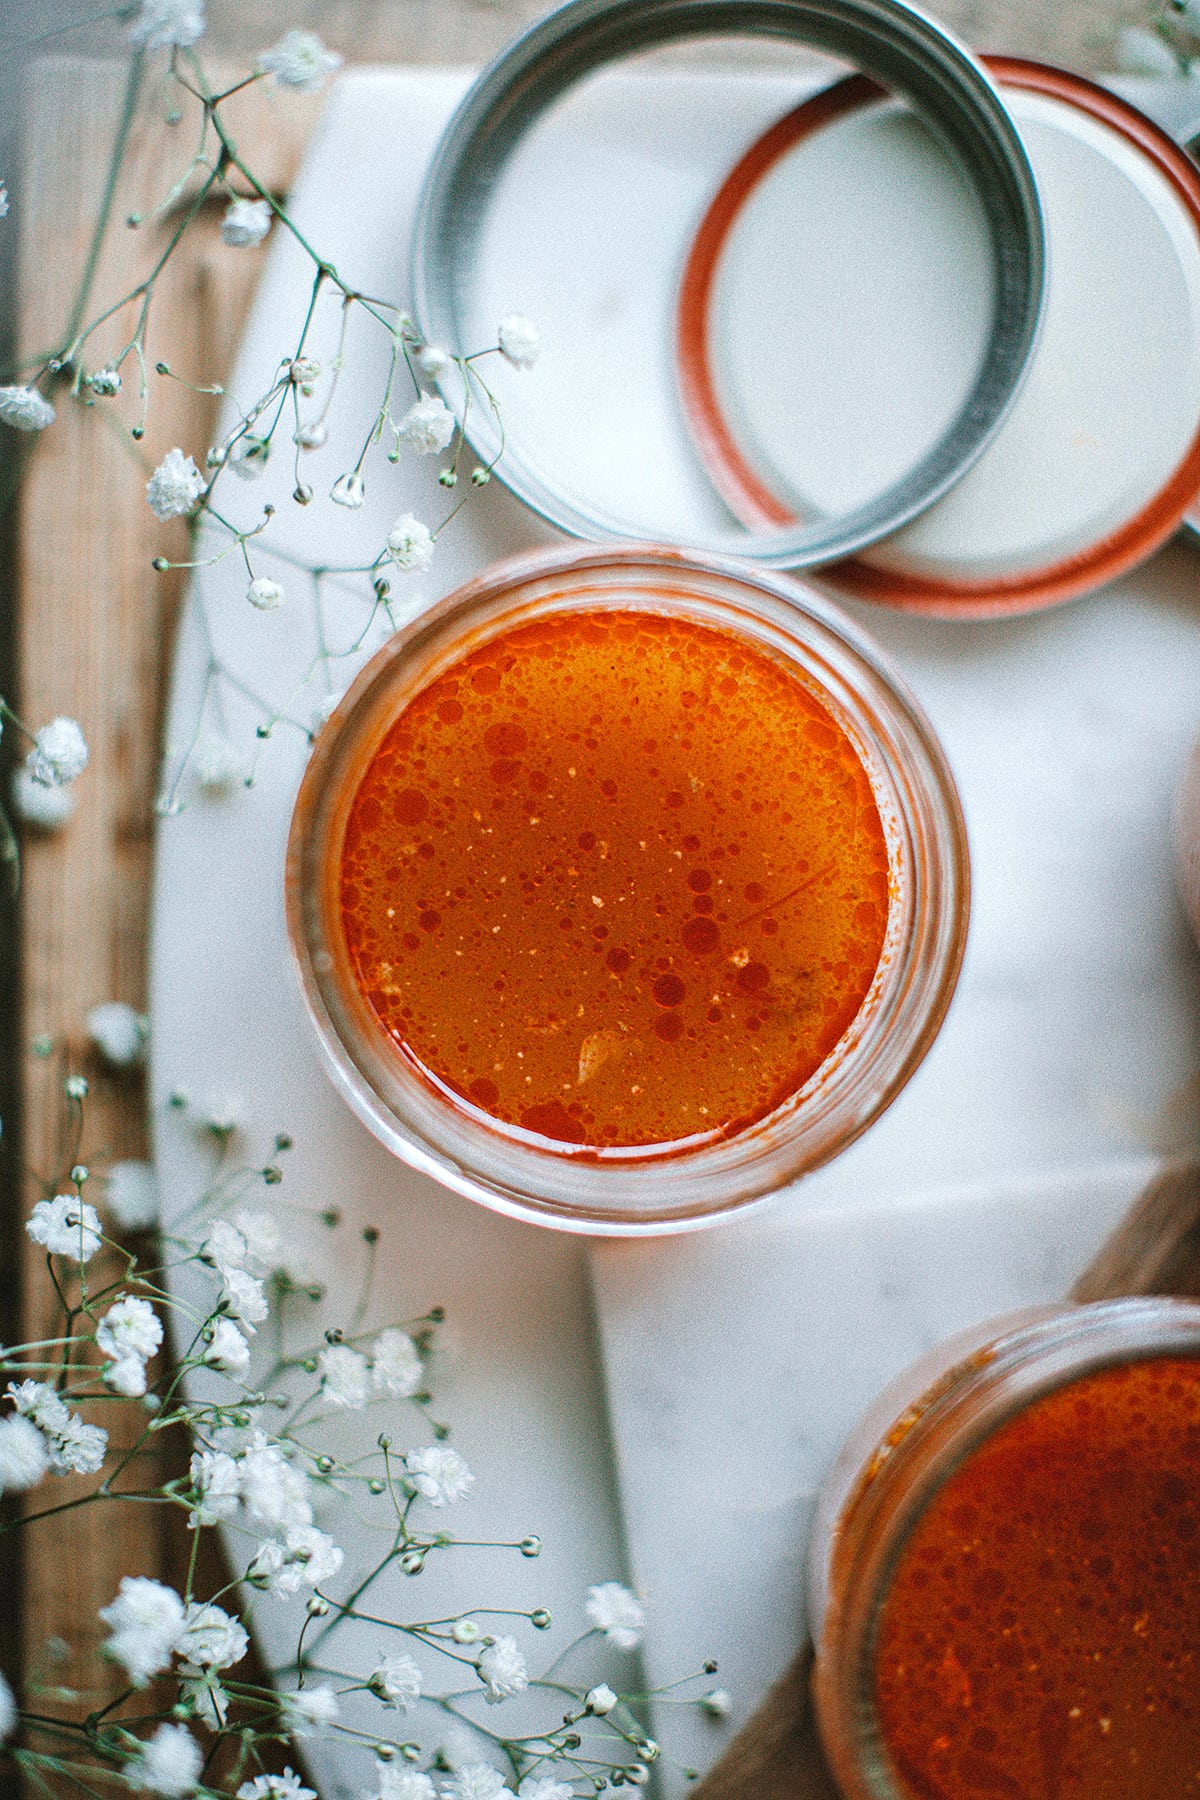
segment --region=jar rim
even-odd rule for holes
[[[837,606],[788,577],[722,557],[697,556],[665,546],[535,551],[494,565],[404,626],[364,668],[318,737],[295,805],[286,858],[285,899],[293,959],[328,1071],[359,1117],[399,1158],[471,1198],[512,1215],[577,1231],[623,1235],[691,1229],[756,1201],[836,1154],[883,1111],[919,1064],[945,1016],[961,965],[969,905],[969,863],[962,811],[947,761],[924,714],[882,652]],[[385,1042],[344,960],[331,884],[357,769],[408,700],[477,644],[540,616],[588,607],[667,611],[783,651],[812,682],[850,739],[877,793],[885,797],[904,891],[890,910],[902,924],[858,1016],[813,1078],[762,1121],[696,1149],[644,1146],[614,1152],[539,1140],[421,1082]]]

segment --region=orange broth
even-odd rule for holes
[[[1167,1357],[1101,1370],[1042,1397],[990,1436],[945,1483],[909,1538],[883,1603],[875,1657],[876,1696],[881,1730],[905,1795],[921,1800],[1181,1800],[1200,1791],[1200,1361]]]
[[[556,1141],[591,1147],[665,1145],[727,1135],[767,1115],[809,1080],[856,1017],[880,962],[889,912],[889,861],[882,821],[862,758],[807,676],[764,646],[688,619],[628,609],[560,613],[509,630],[465,655],[406,704],[365,769],[349,814],[341,861],[340,914],[354,977],[385,1033],[436,1084],[499,1120]]]

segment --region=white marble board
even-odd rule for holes
[[[977,906],[961,992],[934,1053],[889,1116],[845,1158],[756,1217],[696,1239],[598,1247],[592,1265],[633,1571],[651,1601],[645,1658],[652,1679],[676,1677],[717,1651],[741,1714],[780,1664],[795,1614],[795,1546],[821,1458],[895,1361],[971,1316],[1056,1291],[1083,1261],[1170,1134],[1184,1131],[1200,1026],[1197,959],[1171,891],[1166,831],[1171,783],[1200,718],[1200,561],[1178,545],[1108,592],[1041,618],[958,627],[861,612],[896,657],[942,733],[963,789],[975,860]],[[287,957],[280,895],[283,842],[305,743],[283,727],[258,747],[253,710],[227,693],[223,729],[248,758],[261,750],[255,787],[216,799],[183,784],[187,807],[160,831],[153,956],[154,1094],[238,1095],[246,1154],[263,1157],[278,1129],[295,1135],[284,1193],[311,1210],[338,1205],[347,1222],[335,1242],[313,1226],[312,1256],[336,1303],[352,1307],[361,1268],[344,1247],[366,1223],[383,1230],[377,1319],[448,1306],[452,1349],[434,1373],[438,1405],[480,1477],[469,1524],[477,1536],[543,1534],[543,1559],[484,1558],[421,1599],[465,1606],[502,1581],[513,1605],[548,1604],[573,1632],[586,1584],[622,1574],[621,1521],[587,1281],[587,1253],[578,1241],[492,1217],[404,1170],[350,1116],[321,1071]],[[371,291],[403,295],[410,218],[425,159],[465,79],[457,73],[363,70],[339,82],[291,200],[296,217],[345,274]],[[200,575],[179,645],[168,742],[189,741],[207,661],[201,617],[226,664],[305,721],[320,712],[324,680],[302,684],[314,641],[304,578],[263,552],[259,564],[292,590],[279,613],[253,613],[232,558]],[[440,496],[430,477],[373,465],[363,513],[290,506],[291,470],[280,457],[238,498],[248,519],[270,498],[282,511],[277,541],[305,561],[360,560],[404,506],[434,516]],[[401,603],[416,608],[495,557],[547,534],[495,488],[466,513]],[[256,393],[298,324],[310,284],[304,257],[277,231],[232,387]],[[305,465],[319,493],[354,459],[356,431],[378,392],[386,346],[354,333],[327,447]],[[203,1185],[208,1150],[184,1120],[160,1110],[157,1151],[170,1220]],[[312,1746],[313,1767],[331,1795],[361,1788],[364,1754],[331,1740]],[[660,1734],[698,1768],[715,1754],[723,1735],[688,1713],[662,1714]],[[368,612],[352,583],[325,591],[326,631],[349,643]],[[294,1645],[292,1607],[255,1600],[255,1624],[269,1659]],[[780,104],[762,85],[718,154],[732,158]],[[669,293],[667,251],[652,273],[663,305]],[[333,305],[318,327],[328,355],[337,323]],[[397,1576],[382,1605],[412,1605]],[[354,1524],[335,1524],[354,1558]],[[512,300],[536,314],[536,292]]]

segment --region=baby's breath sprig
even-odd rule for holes
[[[401,302],[354,287],[311,240],[241,151],[225,112],[232,98],[257,83],[309,94],[318,92],[342,60],[310,32],[295,29],[259,54],[251,71],[221,88],[209,79],[199,49],[205,24],[203,0],[144,0],[123,10],[133,51],[124,104],[76,299],[60,342],[19,371],[21,381],[0,388],[0,422],[32,436],[55,424],[55,398],[110,408],[118,420],[134,373],[137,402],[124,427],[138,444],[145,438],[156,380],[180,383],[194,392],[223,397],[221,385],[195,381],[150,353],[151,327],[165,272],[187,236],[214,203],[222,204],[221,242],[251,255],[275,228],[287,232],[312,267],[308,300],[299,328],[262,392],[247,402],[233,402],[220,438],[205,450],[175,445],[147,472],[146,499],[157,520],[187,522],[192,545],[186,557],[154,556],[158,572],[211,567],[233,554],[244,563],[248,604],[265,613],[285,604],[287,584],[262,556],[303,571],[315,583],[366,576],[373,597],[364,625],[351,644],[320,648],[292,699],[321,675],[329,702],[337,690],[332,668],[396,626],[390,583],[428,569],[439,538],[475,490],[489,483],[497,458],[477,466],[439,519],[428,522],[407,509],[362,560],[339,568],[311,566],[289,556],[278,542],[277,508],[269,503],[248,523],[227,491],[230,477],[252,481],[286,438],[293,465],[292,503],[308,507],[316,496],[306,461],[323,446],[345,362],[351,318],[361,313],[386,340],[389,355],[378,403],[361,434],[357,456],[326,488],[328,500],[354,513],[363,505],[375,451],[394,464],[405,455],[446,457],[438,479],[448,491],[457,488],[464,457],[464,430],[473,405],[488,409],[504,442],[498,399],[480,364],[498,355],[520,370],[532,367],[539,349],[538,331],[523,315],[510,314],[499,323],[495,343],[458,357],[425,340]],[[92,305],[149,63],[161,53],[170,122],[193,125],[192,149],[158,201],[124,220],[128,229],[165,228],[142,276],[129,291]],[[209,794],[254,777],[258,755],[280,723],[310,735],[321,719],[270,706],[214,653],[195,731],[168,767],[158,805],[167,814],[183,804],[185,771]],[[19,773],[12,804],[33,827],[50,830],[67,823],[69,796],[48,798]],[[258,716],[255,754],[237,752],[222,717],[221,690],[239,692]],[[333,296],[340,310],[336,347],[327,359],[312,342],[324,296]],[[0,855],[15,869],[17,844],[6,819],[0,819]],[[461,422],[442,395],[457,392]]]
[[[24,1774],[45,1792],[138,1790],[176,1800],[235,1792],[239,1800],[316,1800],[292,1772],[268,1773],[272,1745],[329,1733],[370,1755],[361,1798],[365,1800],[590,1800],[609,1786],[642,1786],[659,1751],[640,1723],[639,1694],[565,1672],[588,1638],[628,1653],[640,1642],[644,1612],[630,1589],[609,1580],[587,1590],[583,1631],[538,1674],[518,1631],[534,1640],[554,1628],[548,1609],[484,1602],[452,1615],[394,1617],[371,1603],[382,1574],[393,1565],[415,1580],[431,1558],[481,1547],[536,1559],[539,1537],[484,1542],[443,1529],[441,1517],[469,1500],[475,1477],[444,1423],[431,1424],[429,1370],[444,1312],[437,1305],[413,1320],[367,1330],[376,1234],[366,1228],[363,1291],[348,1329],[310,1315],[322,1292],[296,1251],[298,1220],[340,1230],[339,1216],[280,1197],[291,1136],[278,1133],[267,1158],[235,1162],[230,1146],[242,1135],[230,1102],[167,1102],[212,1148],[211,1179],[150,1256],[157,1201],[149,1165],[123,1162],[94,1170],[81,1160],[89,1084],[69,1074],[62,1087],[76,1159],[64,1184],[35,1203],[25,1230],[43,1249],[60,1316],[51,1336],[0,1351],[0,1494],[24,1496],[24,1511],[0,1518],[0,1532],[36,1529],[40,1518],[87,1506],[160,1505],[184,1515],[193,1551],[182,1585],[128,1575],[101,1611],[105,1655],[121,1669],[125,1684],[103,1712],[85,1717],[39,1675],[23,1698],[0,1676],[0,1737]],[[269,1685],[239,1677],[250,1639],[237,1610],[238,1585],[301,1605],[294,1656]],[[323,1446],[322,1420],[385,1405],[389,1420],[370,1450],[348,1459]],[[344,1550],[317,1520],[333,1499],[380,1548],[344,1591]],[[198,1585],[200,1535],[220,1527],[236,1569],[235,1585],[204,1593]],[[491,1727],[483,1715],[517,1697],[544,1702],[553,1716],[518,1734]],[[309,1347],[285,1351],[279,1325],[285,1306],[306,1305]],[[417,1708],[454,1729],[413,1739],[391,1725]],[[163,1479],[162,1434],[184,1434],[187,1472]],[[378,1701],[381,1719],[368,1730],[345,1713],[351,1695]],[[380,1646],[369,1666],[347,1658],[366,1627]],[[135,1408],[133,1432],[110,1432],[112,1407]],[[54,1478],[77,1477],[66,1501],[54,1500]],[[105,1016],[88,1025],[93,1035],[129,1022]],[[165,1357],[168,1323],[177,1355]]]

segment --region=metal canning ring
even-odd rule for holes
[[[884,490],[846,513],[768,532],[696,538],[693,547],[734,553],[772,568],[802,568],[842,558],[900,527],[947,491],[981,454],[1015,398],[1036,339],[1042,310],[1046,262],[1044,224],[1036,183],[1023,145],[997,88],[977,61],[935,22],[898,0],[571,0],[516,39],[476,80],[451,120],[432,161],[418,209],[413,249],[413,297],[418,326],[428,340],[464,355],[463,306],[493,194],[507,163],[533,127],[568,89],[587,75],[634,53],[701,38],[732,36],[782,40],[847,59],[908,101],[927,126],[954,153],[976,193],[994,252],[995,296],[989,339],[973,385],[949,426],[919,461]],[[585,540],[646,536],[645,532],[556,488],[514,446],[508,446],[496,472],[514,494],[555,527]],[[477,407],[466,426],[480,460],[490,464],[501,452],[499,424]]]

